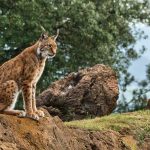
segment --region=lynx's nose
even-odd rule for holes
[[[52,55],[54,57],[56,54],[56,49],[52,49],[50,53],[49,54],[50,58]]]

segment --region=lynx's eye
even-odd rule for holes
[[[41,48],[40,51],[44,51],[44,48]]]

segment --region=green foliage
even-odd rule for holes
[[[17,1],[9,0],[0,0],[0,64],[16,55],[26,47],[30,45],[37,40],[42,32],[41,27],[42,26],[52,35],[56,33],[56,29],[60,28],[60,35],[58,39],[58,51],[57,56],[52,60],[48,61],[43,75],[38,85],[38,93],[44,89],[53,81],[65,75],[70,72],[75,71],[83,67],[91,66],[97,63],[102,63],[110,66],[118,72],[120,87],[125,90],[126,86],[131,83],[134,79],[128,72],[127,70],[133,60],[135,60],[140,57],[143,51],[138,52],[134,49],[134,45],[137,39],[141,37],[143,33],[138,31],[136,33],[131,29],[137,22],[150,23],[149,3],[148,0],[139,1],[137,0],[97,0],[96,1],[90,0],[48,0],[15,0]]]

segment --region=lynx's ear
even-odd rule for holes
[[[55,42],[59,34],[59,29],[57,29],[57,34],[56,35],[51,37]]]
[[[41,24],[40,27],[43,33],[42,32],[41,36],[39,40],[41,41],[45,39],[48,39],[48,32],[46,32],[46,30]]]
[[[46,32],[44,33],[42,33],[40,39],[40,41],[48,39],[48,33]]]

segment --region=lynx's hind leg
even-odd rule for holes
[[[3,111],[4,114],[13,115],[22,116],[20,117],[25,116],[25,112],[17,110],[13,110],[15,106],[19,92],[18,86],[16,82],[12,80],[9,80],[11,81],[6,81],[8,82],[4,83],[3,90],[3,96],[5,100],[4,102],[6,106],[6,107]]]
[[[12,115],[20,117],[25,117],[26,115],[26,113],[25,112],[20,110],[15,110],[7,109],[3,111],[3,114]]]

